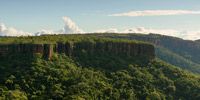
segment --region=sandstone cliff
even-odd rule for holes
[[[138,57],[148,59],[154,59],[155,57],[154,49],[153,45],[141,43],[123,42],[103,41],[105,42],[99,41],[94,42],[88,41],[84,41],[86,42],[80,41],[82,42],[75,42],[70,41],[66,42],[59,42],[55,44],[0,44],[0,57],[4,56],[8,56],[12,53],[25,54],[34,55],[32,54],[38,53],[42,54],[45,59],[51,59],[53,53],[65,54],[68,56],[77,56],[81,54],[82,53],[86,53],[89,55],[99,54],[118,55],[130,57]]]

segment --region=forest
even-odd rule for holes
[[[102,35],[103,34],[97,35],[86,34],[84,35],[57,35],[47,36],[49,35],[34,37],[0,37],[0,44],[21,44],[25,43],[34,44],[56,44],[57,42],[61,42],[65,43],[69,41],[83,45],[82,47],[74,45],[74,48],[78,47],[80,48],[74,49],[73,55],[66,55],[65,52],[53,52],[51,59],[44,59],[41,53],[35,53],[32,55],[25,53],[9,53],[9,56],[0,57],[0,99],[5,100],[26,100],[30,99],[37,100],[45,100],[49,99],[58,100],[200,100],[200,75],[196,72],[186,69],[180,65],[176,66],[168,60],[163,60],[161,56],[156,53],[157,48],[154,44],[155,43],[133,39],[120,38],[113,35],[113,37]],[[106,48],[103,52],[95,49],[92,54],[89,49],[85,47],[87,43],[100,43],[108,43],[106,42],[132,44],[148,46],[155,46],[155,53],[155,57],[151,57],[147,60],[144,60],[146,56],[129,56],[129,57],[122,52],[112,53],[119,49],[115,48],[114,51],[108,52]],[[161,47],[167,51],[161,54],[165,55],[171,55],[171,50]],[[148,48],[145,48],[146,51],[143,51],[148,53]],[[193,69],[189,65],[188,68]]]

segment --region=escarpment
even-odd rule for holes
[[[0,44],[0,55],[3,56],[8,56],[8,54],[14,53],[12,54],[16,53],[29,54],[39,53],[43,54],[44,48],[42,44]]]
[[[51,59],[53,53],[64,54],[68,55],[66,56],[75,57],[83,55],[81,54],[94,55],[98,54],[101,55],[112,55],[128,57],[142,58],[150,60],[155,58],[155,53],[154,46],[150,44],[141,43],[123,42],[103,41],[83,41],[77,42],[69,41],[67,42],[59,42],[55,44],[0,44],[0,57],[4,57],[14,53],[21,54],[33,55],[37,53],[42,54],[42,57],[46,59]]]

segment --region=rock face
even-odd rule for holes
[[[41,44],[0,44],[0,54],[1,56],[5,56],[11,53],[15,53],[28,54],[41,53],[42,55],[44,50],[43,49],[43,45]]]
[[[97,53],[101,54],[105,54],[106,53],[112,55],[121,55],[131,57],[146,57],[148,59],[154,59],[155,55],[154,51],[154,46],[147,44],[140,44],[124,42],[94,42],[96,43],[90,42],[82,42],[74,43],[66,42],[68,43],[58,45],[57,50],[61,52],[57,52],[59,53],[66,53],[66,55],[73,56],[75,56],[81,52],[84,52],[89,54],[92,55]]]
[[[110,41],[102,42],[71,42],[69,41],[65,43],[59,42],[56,44],[0,44],[0,57],[2,56],[6,56],[11,53],[25,54],[29,54],[31,55],[37,53],[38,53],[42,54],[45,59],[51,59],[53,53],[65,54],[68,56],[77,56],[81,54],[82,53],[86,53],[90,55],[99,54],[119,55],[130,57],[141,57],[147,59],[154,59],[155,57],[155,53],[154,46],[149,44],[132,43],[126,42],[114,42]]]
[[[50,60],[52,56],[53,52],[53,45],[49,44],[44,44],[43,47],[43,58],[48,59],[46,60]]]

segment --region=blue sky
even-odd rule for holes
[[[93,32],[97,30],[115,28],[119,30],[124,30],[129,28],[138,27],[142,27],[154,29],[170,29],[182,31],[194,31],[199,30],[200,24],[200,14],[187,14],[179,15],[157,16],[136,16],[132,17],[128,16],[109,16],[109,15],[129,12],[132,11],[158,10],[183,10],[196,11],[200,11],[200,0],[1,0],[0,7],[0,23],[4,23],[7,26],[22,30],[28,32],[37,32],[43,29],[50,30],[56,30],[61,29],[64,25],[62,18],[64,16],[68,16],[78,26],[86,32]]]

